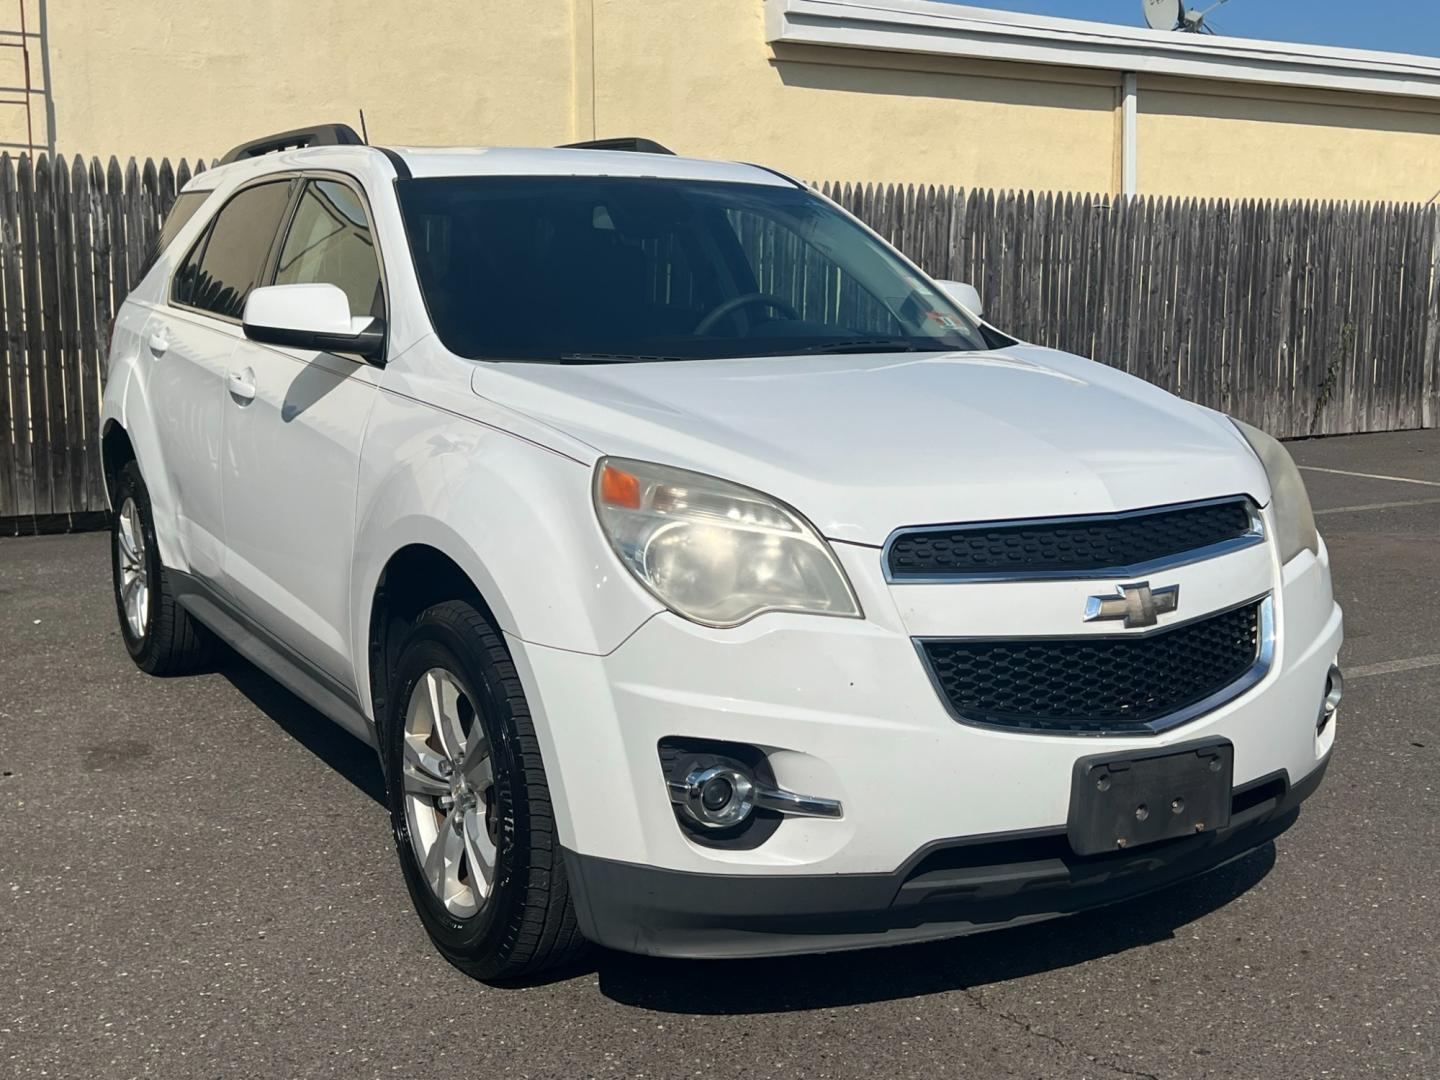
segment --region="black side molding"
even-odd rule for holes
[[[587,141],[561,145],[558,148],[604,150],[667,155],[674,156],[674,151],[650,139],[637,137],[620,137]]]
[[[317,146],[352,145],[364,145],[364,141],[354,129],[344,124],[324,124],[270,135],[238,145],[230,150],[220,161],[222,165],[288,149],[296,149]]]

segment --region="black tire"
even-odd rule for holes
[[[131,460],[120,469],[115,482],[111,533],[112,584],[122,635],[128,652],[137,666],[151,675],[164,676],[188,674],[206,669],[213,659],[215,640],[210,632],[190,615],[176,600],[173,577],[162,564],[156,539],[151,505],[147,489],[137,463]],[[127,616],[122,590],[122,566],[120,537],[124,507],[131,500],[136,508],[144,544],[140,558],[143,562],[149,587],[143,629],[138,634]]]
[[[463,601],[445,601],[422,612],[405,634],[397,659],[382,737],[392,824],[402,871],[417,913],[438,950],[454,966],[473,977],[489,981],[511,981],[574,963],[587,944],[578,930],[535,729],[516,670],[500,634],[474,606]],[[489,744],[493,782],[490,788],[495,862],[492,890],[472,916],[461,918],[450,912],[428,885],[411,835],[405,804],[404,769],[405,720],[411,697],[426,673],[438,668],[453,675],[473,707],[470,724],[482,724]]]

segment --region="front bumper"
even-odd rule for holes
[[[735,958],[856,949],[945,938],[1044,920],[1130,899],[1202,873],[1239,858],[1284,832],[1298,817],[1298,806],[1320,786],[1329,757],[1296,786],[1282,774],[1236,789],[1231,827],[1210,834],[1172,841],[1136,851],[1081,858],[1070,853],[1063,829],[999,837],[970,838],[930,844],[893,873],[824,876],[714,874],[669,870],[565,852],[565,862],[581,930],[591,941],[626,952],[681,958]]]
[[[1317,784],[1335,736],[1335,722],[1317,737],[1316,723],[1343,633],[1324,550],[1278,567],[1268,546],[1175,570],[1162,584],[1179,583],[1190,613],[1219,609],[1242,596],[1271,595],[1277,612],[1274,657],[1264,680],[1205,715],[1158,734],[1094,738],[978,728],[952,719],[916,654],[912,638],[939,633],[1072,633],[1094,582],[892,588],[884,582],[876,549],[835,545],[867,614],[863,620],[776,614],[724,632],[696,626],[666,612],[653,617],[612,653],[600,657],[509,640],[537,725],[559,828],[587,934],[618,948],[681,955],[772,953],[952,935],[1113,902],[1204,870],[1255,847],[1287,827],[1297,805]],[[1090,754],[1167,747],[1207,738],[1227,738],[1234,746],[1234,786],[1239,797],[1271,784],[1270,807],[1237,812],[1230,831],[1092,861],[1064,857],[1064,832],[1075,760]],[[678,827],[656,750],[660,740],[673,737],[733,741],[762,748],[781,788],[843,802],[840,819],[786,818],[763,844],[748,850],[701,846]],[[938,852],[970,851],[944,858],[993,883],[978,889],[929,876]],[[1031,843],[1037,867],[1016,871],[1012,842]]]

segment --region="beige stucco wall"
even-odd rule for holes
[[[843,50],[801,49],[776,52],[766,45],[760,0],[595,0],[595,117],[599,133],[645,133],[679,149],[761,162],[810,179],[857,179],[975,186],[1108,189],[1114,181],[1113,147],[1118,79],[1103,74],[997,64],[954,63]]]
[[[573,45],[571,0],[427,0],[418,4],[371,0],[186,0],[182,3],[135,0],[51,0],[48,26],[58,151],[121,155],[218,156],[232,145],[268,132],[337,119],[356,126],[363,107],[372,139],[395,142],[540,143],[563,140],[574,127],[570,87]]]
[[[1119,73],[766,44],[762,0],[430,0],[421,4],[353,0],[186,0],[185,4],[120,0],[50,1],[47,27],[58,150],[65,153],[209,157],[258,134],[325,120],[351,122],[363,106],[373,140],[398,144],[549,144],[595,136],[645,134],[686,153],[757,161],[812,179],[892,181],[1012,188],[1114,191],[1119,182]],[[1138,163],[1141,193],[1425,200],[1440,186],[1440,103],[1141,78]]]
[[[1158,79],[1141,81],[1138,129],[1138,179],[1141,192],[1157,194],[1211,194],[1249,198],[1427,201],[1440,189],[1440,102],[1265,87],[1263,99],[1250,87]]]
[[[761,0],[437,0],[422,6],[349,0],[189,0],[183,5],[91,0],[83,4],[53,4],[49,20],[58,149],[65,153],[213,156],[254,135],[329,119],[351,122],[363,106],[372,139],[400,144],[547,144],[600,135],[645,134],[689,153],[759,161],[809,177],[1006,186],[1109,188],[1113,182],[1115,80],[1105,75],[987,65],[936,64],[809,50],[778,60],[765,42]]]

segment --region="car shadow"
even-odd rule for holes
[[[600,991],[612,1001],[659,1012],[706,1015],[730,1015],[804,1011],[865,1004],[980,987],[1117,956],[1135,948],[1173,939],[1178,929],[1230,903],[1262,881],[1277,859],[1274,844],[1269,842],[1243,858],[1200,877],[1133,900],[1066,918],[938,942],[821,955],[758,960],[676,961],[604,952],[595,957]]]
[[[387,805],[383,776],[375,750],[320,713],[271,677],[233,653],[217,664],[216,671],[284,731],[359,790],[382,807]]]

